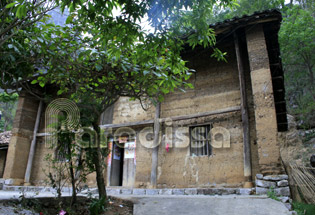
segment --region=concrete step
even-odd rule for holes
[[[116,188],[108,187],[107,190],[107,194],[110,195],[234,195],[249,195],[253,194],[255,189],[253,188],[192,188],[170,189],[154,189],[124,188]],[[93,191],[95,192],[93,193],[97,193],[97,189]]]
[[[134,188],[112,187],[107,187],[106,189],[108,195],[249,195],[254,194],[255,188],[183,188],[175,189],[177,188],[171,189],[148,189]],[[15,186],[3,185],[2,190],[5,191],[31,192],[50,192],[55,193],[58,191],[54,188],[41,186]],[[82,191],[78,193],[85,194],[98,194],[98,188],[89,188]],[[63,187],[61,192],[67,192],[71,193],[73,188],[69,187]]]
[[[57,190],[56,188],[40,186],[17,186],[3,185],[2,190],[5,191],[10,191],[27,192],[53,192],[53,193],[57,192]],[[72,188],[70,187],[63,187],[61,190],[61,192],[72,192]]]

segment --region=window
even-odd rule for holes
[[[190,155],[193,156],[210,156],[212,151],[210,142],[211,142],[210,130],[212,126],[210,125],[205,125],[201,126],[196,126],[190,127]]]

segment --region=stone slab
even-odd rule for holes
[[[146,190],[144,189],[133,189],[133,194],[136,195],[145,195],[146,194]]]
[[[184,195],[185,193],[184,194],[184,189],[173,189],[173,195]]]
[[[290,196],[290,191],[289,187],[282,187],[274,189],[275,192],[277,196]]]
[[[121,194],[124,195],[131,195],[133,190],[131,189],[121,189]]]
[[[146,195],[158,195],[159,193],[159,189],[147,189],[146,191]]]
[[[256,179],[263,179],[263,175],[261,174],[256,174]]]
[[[264,176],[263,179],[266,180],[275,181],[286,180],[288,179],[288,175],[266,175],[268,176]]]
[[[197,189],[195,188],[188,188],[186,189],[185,189],[184,193],[185,191],[185,195],[197,195]]]
[[[278,181],[277,184],[278,187],[284,187],[289,186],[288,180],[280,180],[282,181]]]
[[[257,179],[256,182],[256,186],[267,188],[276,187],[276,182],[269,181],[263,180],[261,180]]]
[[[268,193],[267,192],[270,190],[266,188],[256,187],[256,194],[260,195],[264,195]]]
[[[109,190],[107,194],[110,195],[118,195],[122,192],[119,192],[122,190],[118,189],[112,189],[110,190]]]
[[[174,193],[172,191],[174,190],[170,189],[161,189],[159,192],[160,195],[171,195]]]

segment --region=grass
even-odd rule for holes
[[[274,187],[271,187],[269,191],[267,193],[268,198],[275,199],[273,200],[280,201],[280,200],[276,195],[275,190],[274,192]]]
[[[315,213],[315,205],[313,204],[307,204],[299,202],[293,202],[292,205],[293,205],[293,209],[299,214],[297,215],[314,215]]]

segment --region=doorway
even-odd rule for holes
[[[121,144],[117,143],[119,142],[115,142],[113,143],[112,152],[111,173],[110,174],[110,186],[122,186],[123,182],[123,175],[124,157],[124,147],[121,147]]]

